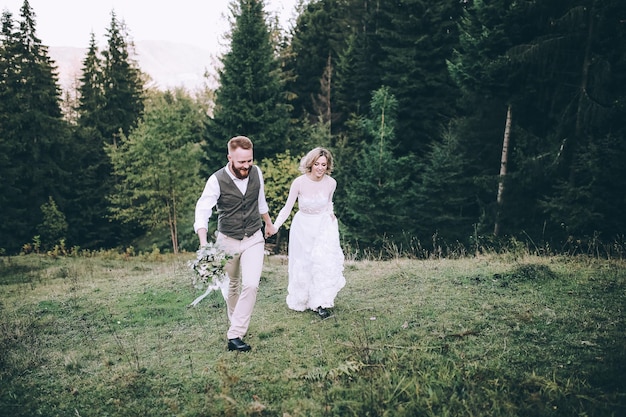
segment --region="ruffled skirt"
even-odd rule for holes
[[[288,293],[286,301],[289,308],[298,311],[309,309],[315,310],[319,307],[330,308],[334,306],[334,300],[338,293],[345,286],[345,279],[343,275],[344,254],[340,246],[338,226],[338,222],[328,213],[313,215],[298,211],[295,215],[291,225],[288,250],[289,258],[288,270],[289,274]]]

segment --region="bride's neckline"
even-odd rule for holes
[[[325,175],[318,179],[313,178],[313,176],[309,173],[308,173],[304,175],[311,181],[317,183],[321,182],[325,177],[327,175]]]

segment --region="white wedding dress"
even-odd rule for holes
[[[289,216],[297,198],[299,208],[292,221],[289,236],[288,254],[289,258],[288,271],[289,275],[288,292],[286,301],[289,308],[298,311],[303,311],[307,309],[315,310],[319,307],[331,308],[338,293],[345,285],[343,271],[344,255],[340,245],[339,237],[338,222],[333,213],[332,199],[336,186],[336,181],[326,174],[320,181],[314,181],[305,174],[293,180],[288,199],[276,219],[275,225],[278,229]]]

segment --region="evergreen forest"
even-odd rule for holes
[[[271,217],[275,217],[284,203],[300,157],[314,146],[325,146],[334,153],[337,184],[334,204],[346,250],[357,255],[387,249],[419,256],[472,253],[479,248],[521,244],[542,253],[573,253],[593,250],[604,256],[624,255],[626,241],[626,1],[615,0],[300,0],[291,27],[281,28],[262,0],[232,0],[227,52],[220,57],[217,88],[200,91],[154,89],[135,61],[130,27],[112,10],[103,45],[97,44],[95,33],[87,34],[81,74],[72,92],[60,89],[57,69],[37,31],[37,14],[26,0],[18,13],[2,11],[0,41],[0,254],[50,251],[104,250],[181,252],[197,250],[198,241],[193,232],[194,206],[209,175],[226,163],[226,143],[231,136],[246,135],[255,143],[255,162],[262,168]],[[288,237],[284,229],[272,241],[280,248]]]

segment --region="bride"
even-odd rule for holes
[[[339,242],[338,222],[333,211],[333,197],[336,187],[336,180],[329,175],[333,168],[333,156],[327,149],[316,147],[301,159],[299,170],[303,173],[292,182],[288,198],[284,206],[279,213],[274,223],[276,232],[290,215],[297,199],[299,208],[292,221],[289,233],[288,253],[289,257],[288,266],[289,281],[286,301],[289,308],[298,311],[312,310],[322,318],[330,317],[329,308],[333,308],[336,295],[345,284],[343,273],[344,255]]]

